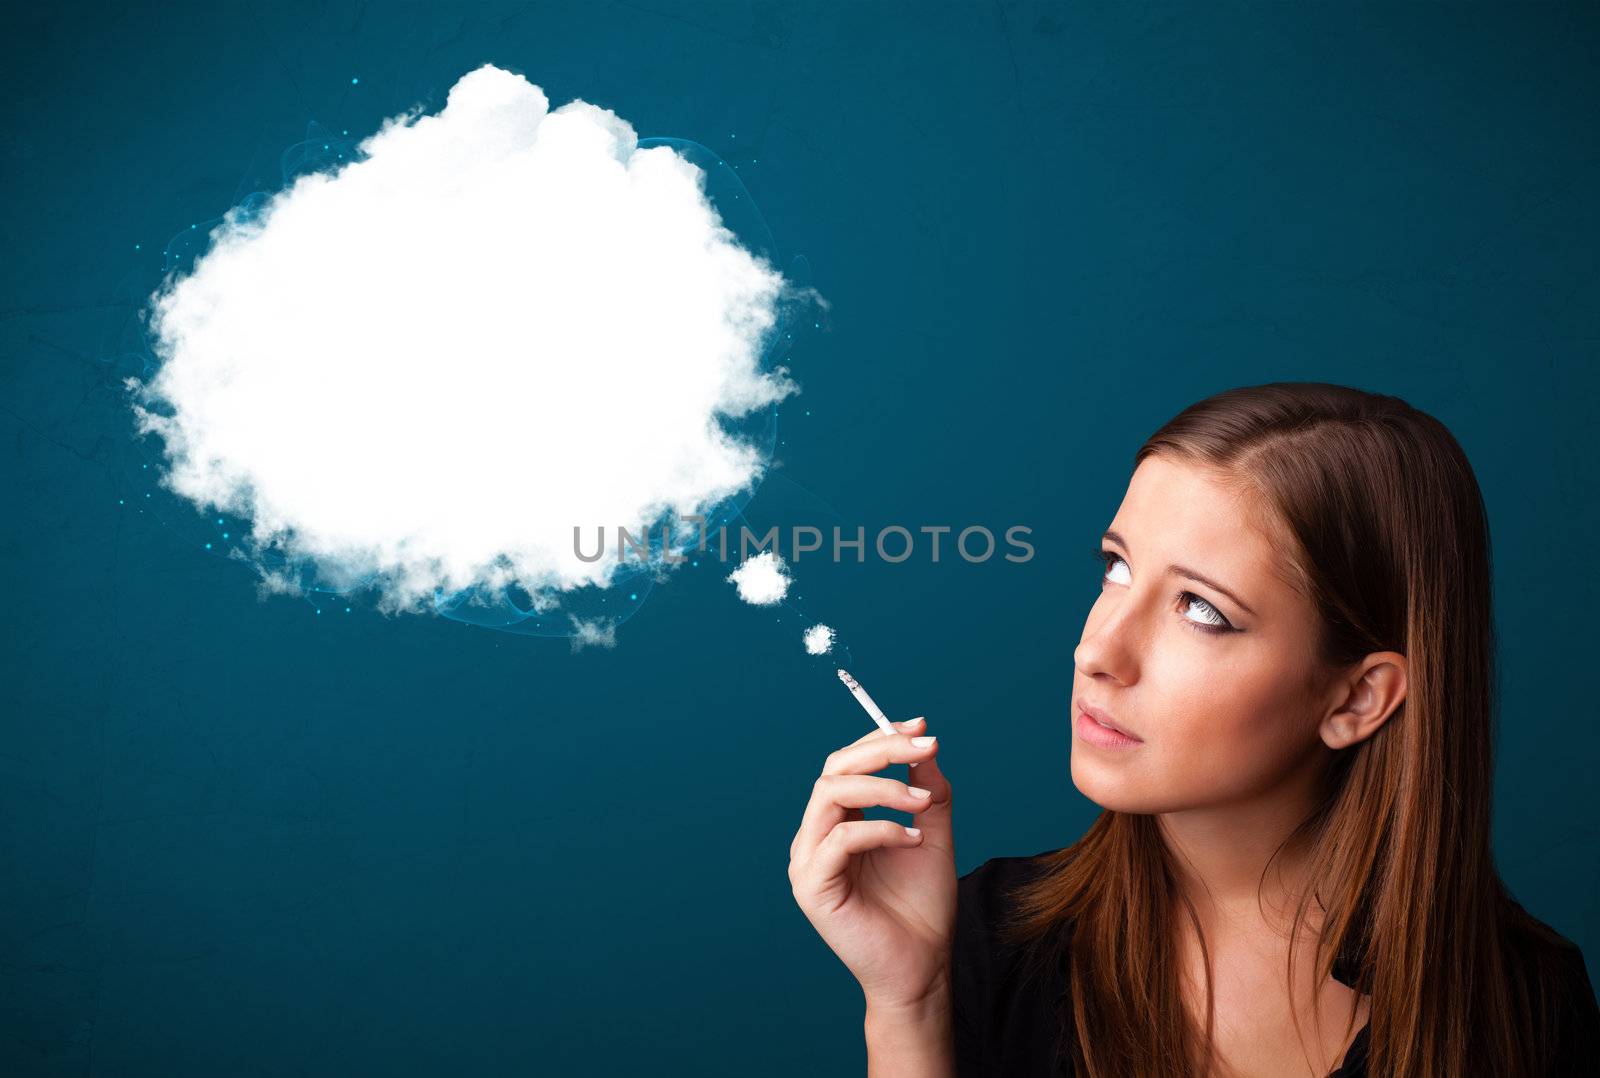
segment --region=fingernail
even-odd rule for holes
[[[920,725],[923,721],[923,717],[918,717],[901,722],[896,725],[903,729],[909,729]]]
[[[931,792],[923,788],[913,787],[908,787],[908,791],[912,796],[920,799],[929,797]]]
[[[920,829],[915,827],[906,827],[905,830],[907,834],[914,837],[920,834]]]
[[[936,741],[936,736],[931,735],[927,736],[922,736],[911,738],[912,745],[919,748],[933,746]]]

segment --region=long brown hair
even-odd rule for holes
[[[1488,524],[1478,483],[1462,449],[1442,423],[1398,398],[1325,383],[1274,383],[1225,391],[1184,409],[1147,440],[1134,457],[1134,467],[1151,455],[1205,467],[1251,493],[1286,542],[1284,573],[1321,614],[1321,658],[1338,667],[1385,649],[1407,656],[1407,696],[1374,735],[1334,755],[1320,804],[1285,843],[1307,851],[1311,877],[1295,911],[1291,941],[1298,938],[1314,895],[1322,916],[1313,958],[1319,984],[1342,962],[1370,998],[1368,1073],[1399,1078],[1543,1074],[1539,1051],[1549,1048],[1552,968],[1539,957],[1560,939],[1516,905],[1499,878],[1491,852],[1492,743],[1497,681]],[[1065,969],[1070,1004],[1061,1007],[1063,1049],[1086,1078],[1177,1078],[1207,1071],[1212,1054],[1213,996],[1207,957],[1205,1029],[1196,1031],[1180,996],[1175,916],[1186,915],[1199,934],[1199,920],[1178,886],[1155,816],[1107,811],[1074,844],[1043,859],[1039,876],[1019,891],[1002,939],[1027,946],[1032,971],[1051,961]]]

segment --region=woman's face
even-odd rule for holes
[[[1234,492],[1214,472],[1156,455],[1140,463],[1108,531],[1117,537],[1101,541],[1107,568],[1074,655],[1071,769],[1074,783],[1084,795],[1107,809],[1153,814],[1229,804],[1259,795],[1328,752],[1318,733],[1326,673],[1315,655],[1317,621],[1309,601],[1285,581],[1273,534],[1264,534],[1249,497]],[[1085,706],[1102,711],[1137,740],[1108,733],[1081,714]]]

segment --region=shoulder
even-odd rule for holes
[[[1594,985],[1589,979],[1589,966],[1581,949],[1569,939],[1558,937],[1558,944],[1546,945],[1542,962],[1547,971],[1542,980],[1547,992],[1547,1023],[1550,1029],[1549,1043],[1554,1045],[1554,1063],[1563,1068],[1563,1073],[1596,1073],[1588,1067],[1600,1067],[1600,1004],[1595,1001]]]
[[[1514,901],[1510,903],[1511,927],[1508,937],[1513,975],[1520,978],[1535,1011],[1541,1041],[1552,1051],[1549,1074],[1593,1074],[1600,1057],[1600,1009],[1581,947],[1528,913]]]
[[[1566,994],[1593,995],[1584,954],[1577,944],[1529,913],[1516,900],[1507,900],[1507,940],[1512,969],[1533,984],[1555,989]]]
[[[1061,855],[1061,848],[1024,856],[998,856],[989,859],[958,878],[958,902],[966,902],[970,911],[986,918],[1003,910],[1008,904],[1011,895],[1019,888],[1034,881],[1048,866],[1050,858]]]
[[[1016,908],[1016,892],[1034,882],[1052,867],[1059,865],[1065,849],[1057,848],[1029,855],[999,856],[990,858],[957,879],[957,945],[971,951],[980,949],[987,954],[1000,949],[998,933],[1001,925]]]
[[[956,922],[951,951],[951,982],[959,1075],[1056,1073],[1057,1023],[1066,981],[1057,967],[1046,973],[1048,985],[1033,984],[1027,955],[998,935],[1003,921],[1017,907],[1013,894],[1059,861],[1060,849],[1030,855],[993,857],[958,878]]]

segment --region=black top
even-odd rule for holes
[[[1040,860],[1054,850],[1027,857],[995,857],[958,879],[958,908],[952,948],[952,995],[957,1074],[961,1078],[986,1076],[1072,1078],[1070,1055],[1057,1052],[1058,1013],[1068,985],[1064,970],[1045,970],[1041,979],[1022,985],[1021,957],[994,938],[999,917],[1008,910],[1008,894],[1038,873]],[[1565,976],[1559,1020],[1558,1068],[1551,1075],[1600,1076],[1600,1011],[1580,950],[1569,941],[1560,963]],[[1368,1026],[1360,1028],[1341,1064],[1328,1078],[1367,1078]],[[1341,954],[1333,967],[1334,978],[1354,988],[1353,968]]]

